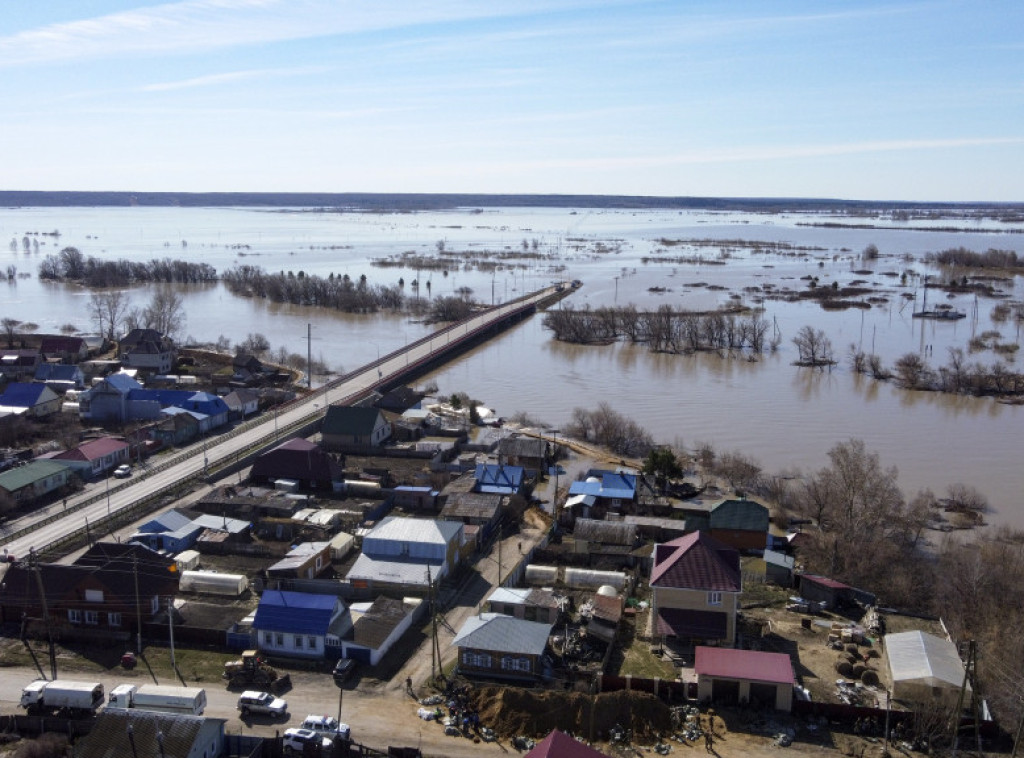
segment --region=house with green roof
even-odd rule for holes
[[[75,476],[72,468],[60,462],[49,460],[35,460],[23,465],[0,473],[0,512],[22,505],[30,504],[50,493],[61,489]]]
[[[744,498],[724,500],[713,507],[708,515],[708,530],[713,538],[740,551],[761,551],[767,548],[769,525],[769,510],[764,505]]]
[[[325,449],[340,450],[381,446],[391,435],[391,426],[380,409],[371,407],[333,405],[328,408],[321,427],[321,444]]]

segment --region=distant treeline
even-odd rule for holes
[[[747,349],[759,354],[764,351],[770,324],[759,314],[744,314],[721,311],[703,312],[677,311],[666,304],[651,312],[640,312],[632,305],[622,307],[575,310],[571,308],[547,311],[542,324],[554,332],[557,340],[581,344],[606,344],[623,338],[635,343],[646,343],[653,351],[679,353],[715,350],[734,350]]]
[[[102,260],[91,256],[86,257],[76,247],[66,247],[57,255],[48,255],[40,262],[38,274],[40,279],[58,281],[71,281],[93,288],[102,288],[151,283],[176,283],[180,284],[210,282],[217,280],[217,270],[208,264],[167,259],[138,262],[122,259],[114,261]]]
[[[981,253],[960,247],[926,255],[925,260],[939,264],[975,268],[994,268],[1011,269],[1024,267],[1024,262],[1015,251],[991,249]]]
[[[7,207],[119,207],[137,206],[160,207],[257,207],[407,211],[467,208],[531,207],[633,209],[697,209],[767,213],[797,211],[848,213],[927,209],[933,213],[944,211],[961,212],[968,209],[990,210],[994,214],[1024,210],[1023,204],[985,203],[929,203],[925,206],[909,202],[885,202],[805,198],[739,198],[594,195],[451,194],[377,193],[233,193],[0,191],[0,205]]]
[[[221,277],[225,285],[234,295],[267,299],[274,302],[330,308],[350,313],[368,313],[380,310],[401,310],[405,299],[405,294],[401,286],[370,285],[364,275],[354,281],[346,274],[337,277],[333,273],[326,277],[306,274],[302,271],[270,273],[258,266],[242,265],[225,271]]]

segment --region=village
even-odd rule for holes
[[[957,740],[992,748],[1001,733],[973,685],[974,649],[951,637],[940,619],[907,615],[886,606],[885,587],[857,587],[803,569],[800,546],[817,525],[795,522],[664,448],[644,459],[624,459],[552,429],[502,419],[468,396],[400,385],[384,387],[352,404],[327,404],[315,433],[279,439],[247,460],[187,484],[174,501],[157,503],[52,555],[5,555],[0,570],[0,623],[8,640],[51,641],[141,655],[145,644],[206,650],[216,657],[214,668],[179,678],[209,689],[264,690],[283,695],[310,672],[354,691],[384,687],[414,695],[412,717],[442,722],[452,741],[504,742],[529,755],[612,755],[633,744],[665,754],[736,733],[777,748],[805,745],[861,754],[922,751]],[[113,346],[77,337],[21,335],[23,347],[0,350],[0,439],[6,447],[0,475],[0,512],[6,532],[40,509],[67,510],[69,498],[141,476],[171,451],[201,447],[306,390],[299,375],[244,352],[231,357],[182,350],[155,330],[135,330]],[[335,741],[334,755],[371,751],[388,741],[353,722],[351,739]],[[76,742],[76,755],[90,756],[104,745],[96,728]]]

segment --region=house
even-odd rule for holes
[[[729,499],[715,505],[711,510],[709,516],[709,530],[712,537],[741,551],[756,550],[764,550],[767,544],[769,525],[769,510],[759,503],[745,499]]]
[[[63,393],[70,389],[79,390],[85,387],[85,375],[79,366],[72,364],[41,363],[34,374],[34,381],[43,383],[56,392]]]
[[[600,519],[608,511],[620,512],[631,503],[635,503],[637,498],[637,473],[629,471],[614,471],[599,469],[590,469],[582,481],[575,481],[570,485],[569,497],[584,495],[593,496],[592,517]]]
[[[217,758],[225,753],[225,719],[185,714],[134,709],[103,709],[98,715],[88,734],[75,740],[73,758],[127,758],[149,756],[164,758]]]
[[[323,595],[277,590],[267,590],[262,593],[253,623],[259,649],[270,653],[309,658],[340,657],[342,640],[351,630],[352,622],[340,598],[333,595]]]
[[[463,536],[463,524],[451,521],[387,516],[363,537],[362,551],[345,578],[355,586],[361,588],[413,586],[426,589],[429,580],[433,584],[444,578],[457,564]]]
[[[549,443],[542,439],[528,436],[515,435],[499,440],[497,447],[498,460],[510,465],[520,466],[533,472],[533,477],[547,470],[551,454]]]
[[[384,656],[411,625],[416,615],[416,610],[421,607],[419,601],[406,601],[390,598],[382,595],[370,603],[353,603],[350,607],[350,612],[354,619],[351,639],[343,642],[343,656],[374,666],[381,662]]]
[[[698,700],[730,705],[749,703],[790,713],[792,707],[793,691],[795,682],[791,658],[788,654],[726,648],[697,646],[695,652],[695,670],[698,686]]]
[[[486,544],[494,533],[507,506],[508,497],[495,493],[458,492],[448,496],[439,514],[442,519],[459,522],[465,525],[479,527],[479,544]]]
[[[229,410],[229,419],[234,420],[239,420],[259,412],[259,397],[255,392],[243,388],[234,390],[223,397],[224,401]]]
[[[538,621],[554,625],[559,619],[563,605],[550,589],[513,588],[497,587],[487,600],[489,611],[493,613],[499,613],[531,621]]]
[[[128,419],[128,398],[131,391],[141,389],[142,385],[127,373],[115,373],[104,377],[79,396],[79,408],[80,418],[87,421],[110,422],[122,422]]]
[[[267,574],[271,579],[294,578],[302,578],[311,579],[316,577],[331,565],[330,541],[317,541],[301,543],[293,547],[285,557],[267,568]]]
[[[74,474],[73,469],[63,463],[42,458],[0,473],[0,513],[15,507],[31,504],[48,494],[59,490],[68,484]]]
[[[853,588],[839,581],[827,577],[802,573],[799,577],[799,591],[802,598],[813,603],[823,603],[825,609],[834,610],[853,605],[854,592]]]
[[[650,585],[652,591],[651,610],[655,635],[685,648],[701,644],[731,647],[735,642],[737,613],[742,585],[739,554],[737,550],[713,539],[706,532],[696,532],[668,542],[655,545]]]
[[[163,601],[177,592],[178,578],[173,557],[164,557],[140,545],[101,542],[95,544],[73,564],[38,563],[43,586],[46,590],[46,604],[52,626],[63,634],[74,637],[76,632],[122,639],[135,634],[140,622],[150,622],[160,613]],[[21,623],[23,615],[33,620],[41,620],[43,615],[37,578],[33,570],[25,563],[17,563],[10,566],[0,587],[0,622]]]
[[[321,426],[321,441],[326,449],[341,449],[357,447],[376,447],[382,445],[391,435],[390,425],[380,409],[371,407],[330,405],[327,410]]]
[[[131,542],[144,545],[153,550],[174,554],[193,547],[204,527],[178,511],[173,509],[169,509],[140,526],[137,532],[130,537]]]
[[[232,360],[232,382],[242,384],[249,386],[256,383],[261,379],[264,372],[264,366],[258,358],[250,353],[240,352],[235,355]]]
[[[78,447],[53,455],[51,460],[62,462],[74,469],[82,479],[89,479],[106,474],[121,464],[128,463],[130,458],[130,446],[126,441],[112,437],[102,437],[81,443]]]
[[[43,418],[59,412],[61,407],[61,398],[45,384],[12,382],[7,384],[0,396],[0,412],[9,412],[33,418]]]
[[[607,758],[606,754],[600,752],[577,739],[555,729],[546,737],[535,745],[530,751],[525,754],[523,758]]]
[[[525,471],[522,466],[507,466],[499,464],[477,463],[475,469],[475,492],[504,495],[512,495],[519,494],[524,482]]]
[[[917,630],[885,635],[883,639],[893,684],[892,697],[911,706],[925,706],[935,704],[945,707],[956,706],[965,679],[963,663],[954,644],[948,640]],[[970,685],[968,681],[966,702],[970,702]]]
[[[35,349],[1,349],[0,354],[0,374],[10,380],[15,380],[31,378],[35,373],[42,360],[40,352]]]
[[[296,480],[303,489],[332,491],[334,481],[341,481],[343,477],[341,466],[327,453],[317,445],[302,438],[294,438],[281,443],[270,450],[256,457],[250,472],[250,476],[256,484],[264,484],[279,479]]]
[[[438,492],[429,486],[421,486],[401,485],[392,489],[393,503],[395,507],[407,510],[436,512],[436,507]]]
[[[76,364],[86,360],[89,356],[89,348],[86,340],[78,336],[42,336],[39,351],[43,354],[43,359],[48,361],[56,360],[63,364]]]
[[[411,409],[419,409],[425,394],[417,391],[407,386],[400,386],[391,389],[381,395],[373,404],[376,408],[397,414],[402,414]]]
[[[544,622],[529,621],[498,613],[481,613],[466,620],[450,645],[458,648],[458,672],[463,675],[516,680],[532,682],[542,677],[544,670],[543,659],[552,625]]]
[[[782,587],[792,587],[795,558],[780,552],[766,549],[763,555],[766,579]]]
[[[581,614],[588,618],[586,633],[588,637],[597,639],[609,644],[613,643],[617,635],[624,609],[624,598],[611,591],[607,592],[600,589],[587,603],[581,610]]]
[[[148,428],[150,438],[170,447],[186,445],[198,437],[200,433],[200,420],[203,414],[199,414],[174,407],[162,409],[160,420]]]
[[[174,365],[176,357],[176,349],[173,341],[156,330],[135,328],[119,341],[118,356],[124,367],[137,369],[148,373],[165,374],[170,373]]]

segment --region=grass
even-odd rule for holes
[[[613,672],[618,664],[616,673],[620,676],[630,675],[640,678],[659,678],[663,680],[675,680],[677,676],[675,668],[671,663],[663,660],[650,652],[650,642],[642,639],[635,634],[635,624],[644,624],[643,615],[638,615],[635,621],[624,621],[624,633],[620,633],[619,646],[612,655],[610,668]]]

